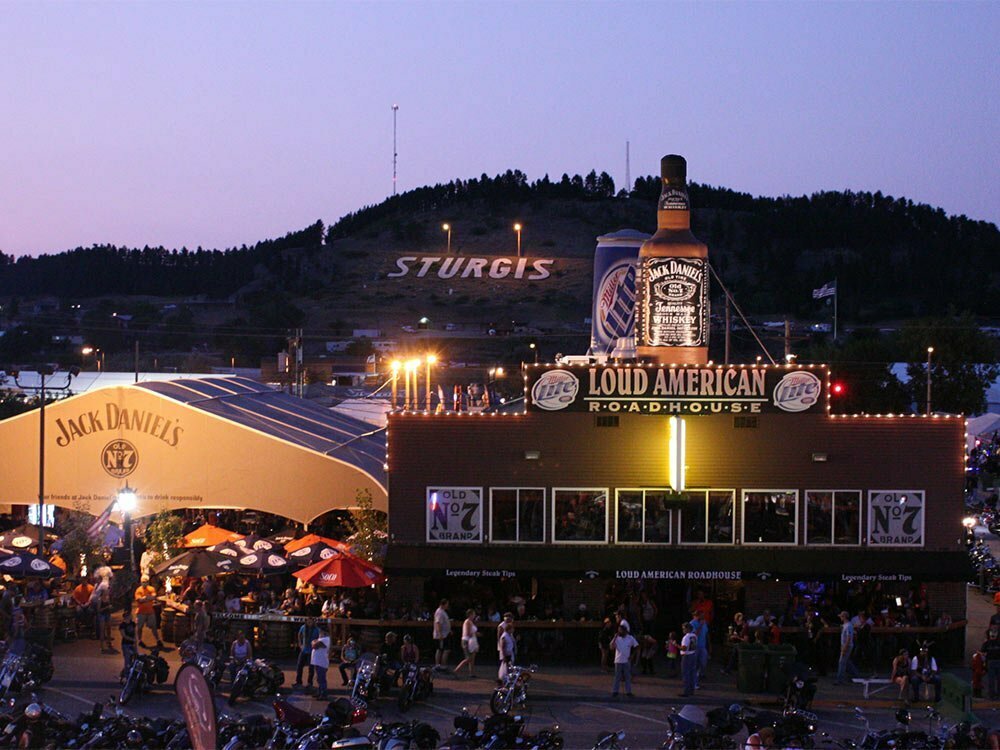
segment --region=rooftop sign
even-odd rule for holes
[[[828,373],[825,366],[655,366],[633,365],[593,366],[528,365],[526,369],[525,393],[526,407],[529,411],[552,412],[636,413],[674,415],[721,413],[744,414],[777,413],[819,413],[825,408]]]

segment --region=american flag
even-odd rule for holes
[[[94,522],[87,528],[87,535],[92,538],[97,539],[101,536],[110,519],[111,514],[117,501],[113,500],[101,514],[95,518]]]
[[[812,295],[813,299],[820,299],[836,295],[837,291],[837,281],[831,281],[818,288],[812,290]]]

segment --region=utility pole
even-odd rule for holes
[[[134,382],[137,383],[139,382],[139,343],[137,335],[134,344],[134,360],[135,378]]]
[[[784,354],[786,362],[790,362],[791,348],[791,338],[790,321],[785,318],[784,325]]]
[[[395,196],[397,191],[397,159],[398,155],[397,150],[397,113],[399,108],[398,104],[392,104],[393,120],[393,165],[392,188],[392,195]]]
[[[731,314],[730,301],[728,293],[725,298],[725,340],[724,363],[727,367],[730,363],[731,342],[730,338],[731,326]]]
[[[932,355],[934,351],[934,347],[927,347],[927,354],[926,381],[926,414],[929,415],[932,413],[932,378],[931,374],[932,368]]]

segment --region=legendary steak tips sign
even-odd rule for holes
[[[773,413],[818,413],[823,407],[826,372],[824,368],[774,367],[675,367],[600,366],[596,367],[567,367],[529,368],[526,389],[527,408],[536,411],[577,411],[619,413],[672,414],[731,413],[736,414]]]
[[[483,541],[482,488],[464,487],[427,487],[426,541],[431,542],[462,543],[478,543]]]
[[[922,547],[924,542],[925,503],[923,491],[870,491],[868,502],[868,546],[905,546]]]

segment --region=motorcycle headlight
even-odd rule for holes
[[[804,686],[804,681],[800,679],[796,679],[794,684],[797,689],[802,689]]]
[[[31,703],[24,709],[24,716],[28,719],[32,721],[38,720],[42,715],[43,711],[41,706],[36,703]]]

